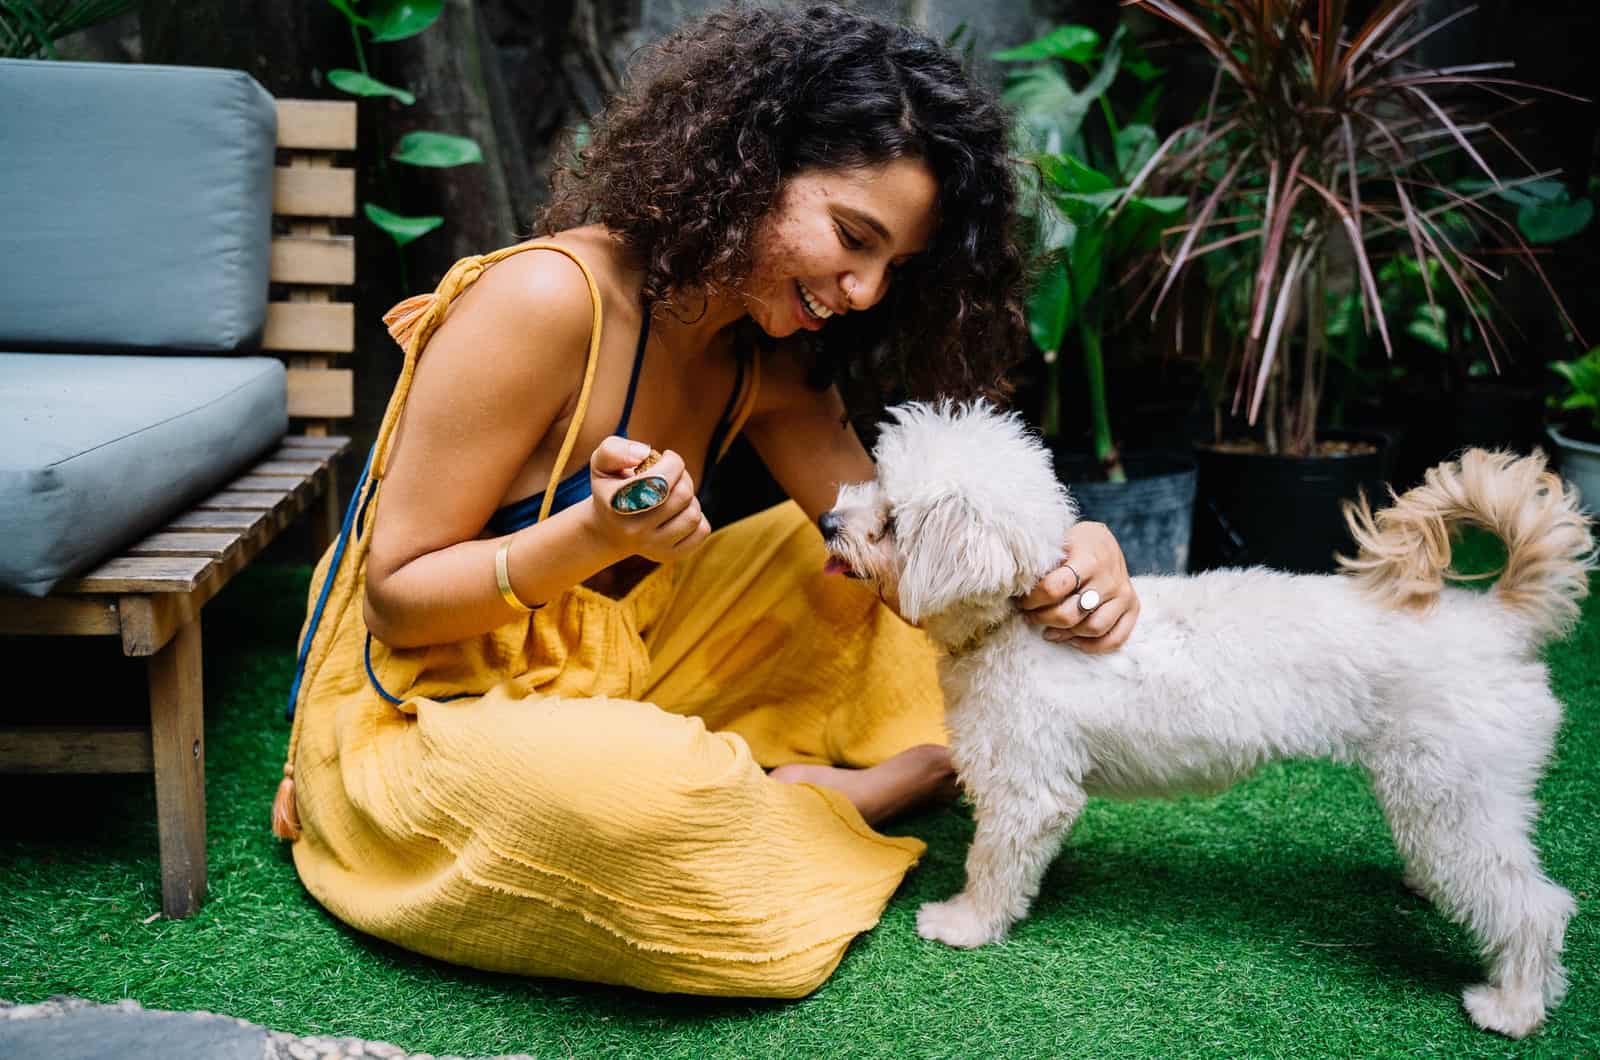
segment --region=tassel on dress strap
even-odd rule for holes
[[[403,350],[409,347],[410,341],[423,317],[436,301],[436,294],[429,292],[408,297],[397,304],[385,313],[382,318],[392,337]]]

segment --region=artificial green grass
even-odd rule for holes
[[[266,820],[288,733],[281,714],[308,571],[302,566],[257,565],[205,609],[210,897],[193,919],[145,921],[160,909],[153,799],[149,778],[5,778],[0,785],[0,997],[26,1002],[65,992],[105,1001],[131,996],[147,1007],[214,1010],[293,1032],[355,1035],[437,1053],[679,1057],[810,1056],[1002,1057],[1082,1056],[1600,1056],[1600,838],[1593,826],[1600,786],[1600,606],[1590,599],[1580,631],[1549,652],[1557,692],[1569,708],[1556,757],[1540,792],[1545,809],[1537,838],[1549,872],[1579,897],[1566,945],[1572,994],[1539,1037],[1515,1044],[1471,1027],[1458,995],[1480,972],[1465,935],[1402,886],[1399,862],[1366,781],[1355,769],[1311,762],[1270,768],[1221,797],[1123,803],[1094,800],[1050,872],[1033,915],[1005,943],[968,953],[921,941],[913,932],[916,907],[957,890],[972,822],[962,808],[926,813],[889,830],[925,837],[931,847],[874,930],[856,941],[833,978],[810,999],[786,1003],[665,997],[618,989],[477,973],[415,956],[344,928],[306,895]],[[108,704],[138,711],[141,679],[109,651],[88,666],[37,642],[12,642],[6,662],[49,677],[12,706]]]

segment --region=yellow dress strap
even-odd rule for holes
[[[422,348],[447,315],[450,302],[480,276],[486,267],[524,250],[547,249],[563,254],[577,265],[586,279],[593,307],[590,343],[576,413],[561,447],[540,514],[541,521],[547,517],[562,470],[575,444],[595,378],[603,322],[599,288],[589,268],[573,251],[553,243],[540,242],[515,245],[486,255],[465,258],[455,263],[432,293],[408,297],[384,315],[384,322],[405,353],[405,361],[375,442],[369,468],[356,490],[371,496],[385,469],[389,447],[412,382]],[[306,710],[296,702],[282,780],[273,803],[272,828],[277,837],[292,840],[299,837],[300,829],[294,785],[294,765]],[[348,514],[338,547],[329,551],[329,565],[321,571],[325,583],[337,577],[337,565],[352,527]],[[301,658],[300,675],[315,673],[331,649],[326,638],[315,658]],[[309,648],[327,598],[325,593],[301,634]],[[351,514],[355,514],[360,496],[351,499]]]
[[[488,254],[463,258],[450,268],[432,293],[409,297],[390,309],[383,318],[392,335],[405,352],[405,362],[395,388],[394,405],[402,405],[408,395],[421,350],[446,317],[451,302],[480,276],[484,269],[514,254],[537,249],[556,251],[570,259],[583,273],[591,298],[593,314],[586,366],[574,417],[560,448],[539,517],[542,522],[547,517],[554,498],[554,491],[576,442],[589,401],[598,363],[603,318],[600,292],[593,274],[583,260],[569,248],[550,242],[530,242],[500,249]],[[375,453],[371,475],[374,480],[383,478],[393,431],[400,417],[388,417],[375,441]]]
[[[752,353],[747,380],[725,436],[716,457],[719,461],[726,454],[752,413],[756,404],[760,383],[760,349],[754,349]]]

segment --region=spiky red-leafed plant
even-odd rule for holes
[[[1190,198],[1189,222],[1164,241],[1151,291],[1155,313],[1195,262],[1225,249],[1235,260],[1219,282],[1234,285],[1244,312],[1242,337],[1232,345],[1235,415],[1244,407],[1253,426],[1265,406],[1267,444],[1272,451],[1307,456],[1314,448],[1327,356],[1324,314],[1331,253],[1347,242],[1366,326],[1376,328],[1387,351],[1392,351],[1372,259],[1397,251],[1420,259],[1425,284],[1436,260],[1493,359],[1506,345],[1491,314],[1480,308],[1495,303],[1487,282],[1501,275],[1489,262],[1521,261],[1537,273],[1565,318],[1565,310],[1518,229],[1482,200],[1501,190],[1543,178],[1486,117],[1468,115],[1469,107],[1496,100],[1519,106],[1518,90],[1552,91],[1497,75],[1509,62],[1427,69],[1416,61],[1418,44],[1474,8],[1422,26],[1419,0],[1382,0],[1362,25],[1346,29],[1347,0],[1125,0],[1179,26],[1210,53],[1217,66],[1216,82],[1201,116],[1172,134],[1129,185],[1131,195],[1152,177]],[[1527,175],[1502,181],[1474,144],[1494,137],[1527,167]],[[1440,172],[1451,157],[1468,159],[1488,180],[1482,189],[1452,185]],[[1214,289],[1214,305],[1228,293]]]

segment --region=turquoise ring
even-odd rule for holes
[[[646,513],[662,505],[669,495],[669,485],[666,479],[658,475],[647,475],[633,480],[625,484],[614,493],[610,501],[613,511],[623,515],[636,515]]]

